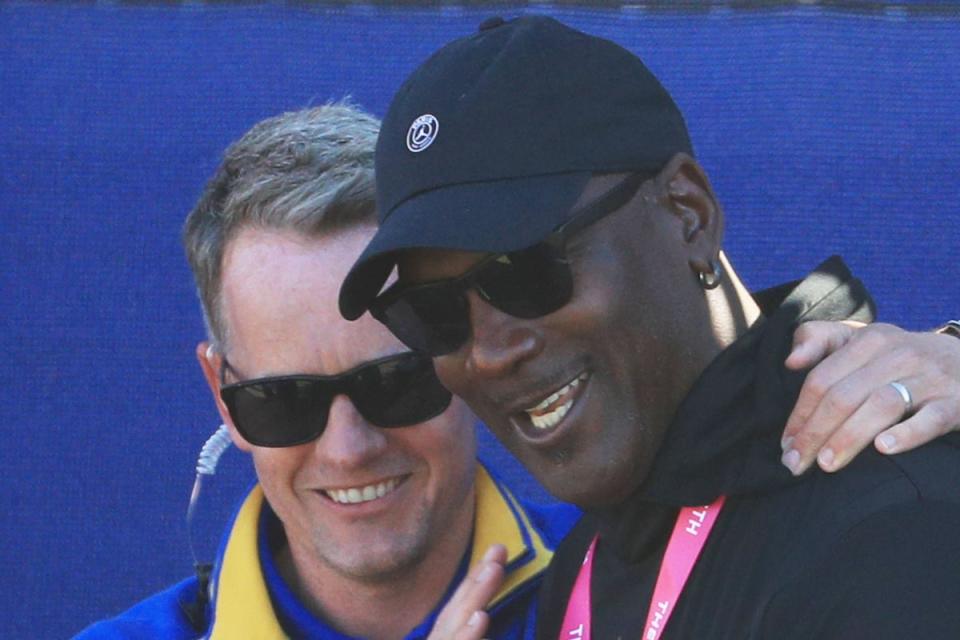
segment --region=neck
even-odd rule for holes
[[[342,633],[372,640],[400,640],[420,624],[438,605],[454,578],[461,561],[469,546],[472,532],[474,508],[463,510],[451,528],[431,539],[424,557],[409,567],[371,578],[361,578],[345,575],[331,567],[308,548],[287,544],[275,557],[280,574],[308,610]],[[471,490],[468,500],[472,508],[476,498]]]
[[[761,311],[747,289],[737,275],[725,254],[721,252],[719,256],[724,275],[724,279],[721,286],[706,295],[714,337],[722,349],[728,346],[747,331],[761,316]]]

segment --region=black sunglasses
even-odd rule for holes
[[[450,405],[451,393],[444,388],[436,376],[431,359],[423,353],[405,352],[368,362],[337,375],[292,375],[268,377],[224,384],[227,369],[235,372],[224,357],[222,361],[220,394],[239,433],[251,444],[263,447],[286,447],[310,442],[323,434],[334,397],[339,394],[347,394],[359,413],[370,423],[383,428],[403,427],[423,422],[441,414]]]
[[[558,310],[570,301],[573,291],[573,278],[565,252],[565,245],[570,237],[627,204],[650,175],[636,172],[623,180],[594,201],[573,212],[570,218],[555,229],[541,242],[531,247],[517,251],[490,255],[459,277],[421,284],[407,285],[397,282],[374,300],[370,309],[373,316],[390,329],[392,333],[413,350],[439,356],[453,352],[465,343],[470,335],[469,309],[466,291],[474,288],[481,298],[496,308],[515,317],[528,319],[540,317]]]

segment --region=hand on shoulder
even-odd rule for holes
[[[795,475],[804,472],[815,461],[825,471],[837,471],[872,442],[880,453],[893,454],[912,449],[960,427],[960,339],[953,335],[931,332],[909,332],[889,324],[812,321],[801,325],[795,332],[793,349],[785,363],[788,368],[799,370],[812,367],[783,433],[783,462]]]

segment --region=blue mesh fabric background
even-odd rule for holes
[[[446,40],[472,32],[491,9],[455,7],[393,9],[370,5],[331,7],[280,4],[217,6],[191,3],[161,5],[0,3],[0,341],[2,508],[0,638],[63,638],[189,573],[191,563],[183,520],[197,450],[218,420],[192,353],[204,329],[179,241],[179,228],[226,145],[263,117],[348,95],[381,116],[403,76]],[[797,277],[830,253],[842,253],[880,300],[881,318],[924,329],[960,313],[957,273],[960,227],[960,115],[960,19],[947,3],[925,3],[939,10],[917,13],[908,5],[862,12],[787,6],[765,11],[728,8],[685,12],[636,8],[594,10],[545,5],[497,7],[497,14],[549,13],[587,31],[608,36],[643,56],[684,109],[696,148],[728,213],[727,251],[752,287]],[[243,455],[228,452],[200,517],[200,550],[212,553],[222,523],[253,475]],[[542,495],[484,434],[484,450],[530,496]]]

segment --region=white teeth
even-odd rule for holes
[[[536,415],[528,414],[534,427],[541,429],[546,429],[551,428],[560,422],[565,416],[574,403],[572,398],[552,411],[542,415]]]
[[[573,405],[574,398],[570,397],[564,402],[546,413],[547,409],[563,396],[572,395],[573,390],[583,381],[587,379],[588,375],[585,371],[562,388],[553,393],[534,407],[526,410],[534,427],[540,429],[548,429],[558,424],[565,416]]]
[[[394,490],[400,482],[395,478],[373,485],[368,485],[360,487],[354,487],[346,489],[338,489],[324,490],[325,494],[334,501],[340,504],[356,504],[371,501],[380,498]]]

